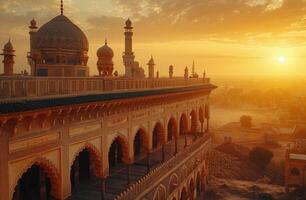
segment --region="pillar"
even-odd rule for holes
[[[69,135],[68,128],[63,128],[61,134],[62,134],[61,145],[61,154],[60,158],[61,166],[61,178],[62,182],[61,187],[61,199],[65,199],[69,197],[71,194],[71,190],[70,173],[71,167],[69,161],[69,139],[70,141]]]
[[[1,149],[0,158],[0,189],[1,199],[4,200],[9,200],[9,172],[8,168],[9,150],[9,139],[8,132],[5,132],[3,126],[0,130],[0,145]]]

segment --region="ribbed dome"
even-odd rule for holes
[[[67,17],[63,15],[59,15],[48,22],[41,27],[37,32],[35,36],[35,47],[39,49],[46,48],[59,48],[64,49],[84,51],[88,51],[89,46],[88,41],[85,35],[80,28],[71,22]]]
[[[112,58],[114,55],[113,50],[107,45],[107,41],[104,46],[100,47],[97,52],[97,55],[99,58],[104,57],[108,57]]]

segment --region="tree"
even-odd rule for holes
[[[240,117],[240,121],[241,127],[246,128],[251,128],[252,126],[252,117],[247,115],[244,115]]]
[[[274,155],[273,156],[273,152],[265,148],[261,147],[255,147],[250,151],[249,156],[249,160],[254,164],[261,169],[266,169],[267,166],[271,161]]]

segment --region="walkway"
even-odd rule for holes
[[[123,165],[118,166],[110,171],[110,176],[106,180],[106,196],[105,194],[106,200],[112,200],[126,188],[128,183],[127,180],[128,169],[126,165],[122,164]],[[73,195],[68,199],[72,200],[94,200],[101,199],[101,191],[102,185],[101,180],[94,177],[92,177],[89,181],[78,186],[78,187],[74,192],[73,190]],[[133,163],[131,167],[131,174],[130,178],[131,184],[135,183],[137,181],[147,174],[147,158],[144,158]],[[150,158],[150,170],[152,170],[159,166],[162,162],[162,150],[161,148],[151,153]],[[165,161],[173,157],[175,149],[174,140],[172,142],[165,145]],[[180,136],[178,140],[178,152],[183,151],[185,144],[185,136]],[[187,145],[191,145],[194,139],[194,135],[188,135],[187,140]]]

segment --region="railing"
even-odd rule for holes
[[[196,85],[209,83],[211,81],[207,78],[194,78],[190,79],[178,78],[138,79],[133,79],[121,77],[112,77],[108,78],[96,77],[75,77],[71,78],[63,77],[42,77],[20,76],[14,77],[0,77],[0,102],[11,101],[15,99],[40,98],[45,98],[49,96],[68,96],[89,94],[102,93],[104,92],[132,90],[139,90],[159,88],[176,87]]]
[[[186,159],[190,159],[195,153],[202,150],[204,146],[206,146],[211,143],[211,136],[207,134],[206,135],[200,138],[194,143],[183,151],[179,153],[174,157],[170,159],[155,169],[150,172],[145,176],[128,188],[123,192],[116,197],[115,200],[133,200],[137,199],[141,197],[145,194],[148,189],[153,187],[160,182],[161,178],[166,174],[172,171],[173,171],[179,167],[184,164]]]

